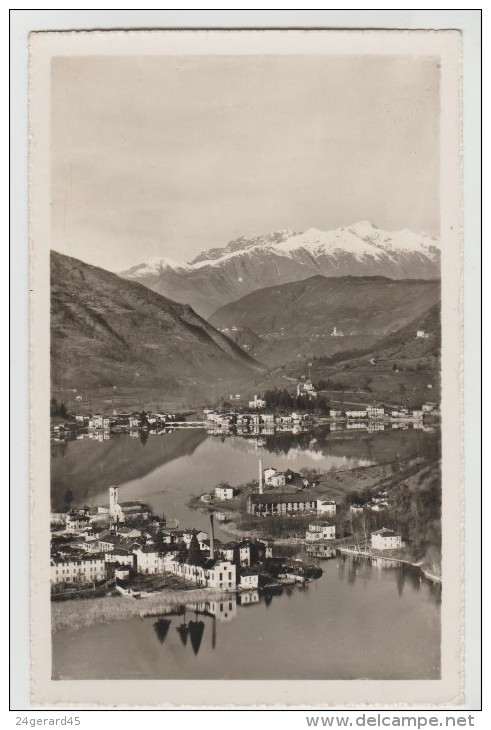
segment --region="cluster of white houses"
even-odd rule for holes
[[[114,411],[111,417],[103,414],[83,415],[79,414],[75,415],[76,422],[81,426],[86,427],[90,430],[108,430],[114,427],[126,427],[132,429],[137,429],[143,426],[155,426],[164,425],[176,421],[176,414],[172,413],[166,413],[120,412]]]
[[[90,515],[85,509],[69,513],[52,515],[51,584],[83,584],[104,581],[110,577],[123,578],[131,572],[146,575],[171,573],[199,586],[223,589],[257,589],[259,576],[251,567],[271,556],[271,549],[265,541],[248,539],[224,544],[214,539],[212,519],[211,534],[196,530],[165,530],[163,522],[153,517],[149,509],[139,503],[119,503],[117,486],[109,489],[109,505]],[[138,515],[137,526],[125,525],[128,515]],[[101,525],[101,514],[109,524],[109,528]]]
[[[305,413],[293,412],[289,414],[279,415],[260,411],[265,406],[265,401],[258,399],[256,404],[264,404],[251,406],[253,412],[223,411],[212,408],[204,408],[205,424],[209,432],[223,433],[233,429],[239,432],[273,433],[278,430],[291,431],[299,431],[313,424],[313,416]]]
[[[260,427],[264,429],[286,430],[310,425],[314,419],[313,414],[296,412],[282,415],[264,412],[267,404],[265,400],[256,394],[249,404],[251,412],[233,411],[223,411],[213,408],[204,408],[205,421],[209,424],[224,429],[235,427],[239,429],[252,429]],[[349,408],[345,410],[330,408],[328,417],[332,420],[345,420],[349,422],[357,421],[404,420],[420,421],[427,416],[439,416],[439,408],[436,403],[428,402],[419,407],[410,409],[404,407],[396,408],[374,404],[357,408]],[[307,380],[299,384],[302,393],[316,394],[316,390],[311,390],[311,381]]]

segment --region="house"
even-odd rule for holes
[[[418,330],[416,333],[416,338],[427,339],[429,338],[429,334],[423,330]]]
[[[204,494],[200,496],[200,498],[201,501],[206,503],[210,503],[211,502],[213,498],[211,494],[207,493]]]
[[[286,483],[286,478],[285,474],[272,467],[265,469],[263,473],[264,477],[264,484],[271,486],[284,486]]]
[[[249,569],[245,569],[240,573],[238,588],[242,590],[256,590],[259,586],[259,577],[258,573]]]
[[[257,410],[262,409],[266,407],[266,401],[262,398],[260,396],[254,395],[253,399],[249,401],[249,408]]]
[[[368,505],[370,510],[377,512],[385,511],[388,507],[389,506],[387,502],[385,501],[373,501]]]
[[[103,416],[101,415],[93,415],[89,420],[89,421],[88,425],[89,429],[102,429],[103,425]]]
[[[428,402],[424,404],[423,404],[422,408],[423,414],[427,414],[431,413],[437,408],[437,404],[432,402]]]
[[[72,513],[67,516],[66,520],[66,524],[65,528],[67,532],[75,532],[82,531],[88,529],[90,523],[90,519],[88,516],[75,513],[75,514]]]
[[[385,414],[384,408],[382,407],[372,406],[368,406],[366,410],[366,414],[369,419],[383,418]]]
[[[182,540],[188,549],[194,534],[199,542],[208,539],[208,533],[204,531],[194,530],[196,529],[188,530],[190,529],[182,531]],[[177,534],[179,533],[174,533]]]
[[[138,416],[130,416],[128,420],[128,425],[130,429],[137,429],[139,428],[141,424],[140,417]]]
[[[403,548],[402,536],[385,527],[372,533],[371,534],[371,548],[382,550]]]
[[[144,521],[148,521],[152,515],[152,511],[148,506],[141,502],[137,501],[129,501],[120,503],[122,511],[126,519],[127,518],[138,518]]]
[[[355,503],[350,505],[350,512],[353,514],[363,514],[364,510],[364,509],[363,505]]]
[[[364,410],[347,410],[346,413],[346,417],[349,419],[364,419],[368,417],[367,415],[367,411],[366,409]]]
[[[58,558],[56,557],[51,559],[51,584],[66,583],[85,583],[102,580],[106,577],[106,572],[104,556],[100,555],[93,555],[74,557]]]
[[[110,419],[107,417],[97,414],[99,415],[93,415],[89,420],[88,427],[95,430],[98,429],[108,430],[110,427]]]
[[[330,417],[335,419],[337,418],[341,418],[342,416],[342,410],[330,409],[329,413]]]
[[[162,562],[158,551],[154,548],[150,546],[140,546],[132,551],[136,558],[136,568],[138,573],[147,574],[154,574],[162,572]]]
[[[236,566],[230,561],[221,559],[203,557],[195,534],[190,544],[187,559],[176,555],[166,555],[163,561],[164,569],[178,576],[199,586],[210,587],[220,589],[234,589],[236,585]]]
[[[131,540],[142,537],[142,532],[135,528],[123,527],[117,529],[117,535],[124,539]]]
[[[422,420],[423,418],[423,410],[413,410],[412,413],[412,418],[416,420]]]
[[[286,515],[288,513],[302,511],[317,511],[317,496],[300,493],[269,493],[259,494],[255,493],[247,496],[247,513],[262,516]]]
[[[124,581],[128,580],[130,573],[129,569],[126,567],[117,567],[114,572],[114,576],[116,580]]]
[[[112,550],[105,550],[104,556],[106,563],[115,563],[120,565],[129,567],[133,567],[135,562],[134,556],[132,552],[119,546],[112,545]]]
[[[234,498],[235,491],[230,485],[226,484],[222,484],[214,488],[216,489],[214,490],[215,498],[221,501],[229,500]]]
[[[309,525],[305,537],[307,541],[332,540],[336,539],[336,529],[335,525],[331,525],[324,523],[314,523]]]
[[[92,554],[100,553],[101,552],[98,540],[92,540],[88,541],[86,540],[81,546],[83,550],[87,553]]]
[[[297,396],[301,396],[306,395],[310,398],[313,398],[317,397],[317,393],[311,380],[304,377],[297,383]]]
[[[336,516],[336,502],[332,500],[328,500],[318,499],[317,502],[317,511],[322,514],[330,516]]]

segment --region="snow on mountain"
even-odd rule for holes
[[[123,271],[124,278],[132,279],[133,278],[144,278],[148,276],[158,276],[162,273],[168,270],[183,272],[190,268],[188,264],[182,264],[168,257],[155,257],[143,263],[134,266],[124,272]]]
[[[333,230],[327,232],[312,228],[304,232],[281,231],[261,236],[237,239],[221,249],[213,249],[213,255],[205,258],[205,254],[201,254],[189,265],[194,269],[206,266],[216,266],[235,257],[243,255],[246,251],[250,254],[268,250],[272,253],[291,257],[302,250],[314,256],[320,256],[342,254],[351,254],[360,262],[365,256],[378,259],[386,255],[396,263],[397,255],[411,253],[429,255],[432,248],[436,249],[439,245],[437,240],[425,234],[418,234],[405,230],[389,233],[378,229],[367,221],[362,221],[352,226]]]
[[[124,278],[135,279],[161,294],[177,301],[189,304],[205,318],[221,306],[262,288],[305,279],[318,274],[327,277],[350,276],[382,276],[394,279],[431,279],[440,277],[440,245],[438,240],[428,235],[405,230],[389,232],[377,228],[367,221],[361,221],[350,226],[327,231],[312,228],[302,232],[284,230],[234,239],[222,248],[214,248],[202,253],[188,264],[180,264],[165,258],[154,259],[121,273]]]
[[[243,236],[231,241],[223,248],[214,248],[203,252],[192,261],[189,265],[195,268],[200,268],[205,265],[231,257],[234,254],[240,254],[246,250],[253,248],[268,246],[270,244],[275,244],[280,243],[298,234],[297,231],[287,229],[266,234],[258,234],[247,237]]]

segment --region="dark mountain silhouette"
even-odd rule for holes
[[[53,390],[76,389],[85,395],[113,387],[137,387],[150,393],[175,394],[201,383],[203,387],[222,378],[250,377],[253,372],[261,370],[261,366],[229,339],[217,331],[189,307],[172,301],[135,282],[124,280],[112,273],[86,264],[76,259],[52,251],[51,258],[51,376]]]

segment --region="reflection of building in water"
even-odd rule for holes
[[[378,568],[378,569],[397,568],[399,567],[399,563],[393,560],[381,557],[372,557],[371,562],[372,566]]]
[[[317,545],[313,546],[307,546],[306,550],[309,556],[325,559],[330,559],[336,557],[336,548],[328,545]]]
[[[205,628],[205,623],[200,620],[189,621],[188,627],[189,629],[189,635],[194,654],[197,655],[199,651],[201,644]]]
[[[200,614],[214,618],[221,622],[226,622],[230,621],[236,617],[236,595],[229,595],[226,599],[220,600],[214,600],[196,603],[189,606],[195,613]]]
[[[329,426],[329,430],[332,431],[337,431],[342,430],[343,426],[341,423],[331,423]]]
[[[385,428],[384,423],[370,421],[367,426],[368,433],[369,432],[385,431],[384,430]]]
[[[258,591],[247,591],[239,596],[238,600],[240,605],[243,606],[258,604],[260,600]]]
[[[163,644],[166,638],[171,624],[171,620],[160,617],[153,625],[154,629],[160,643]]]

